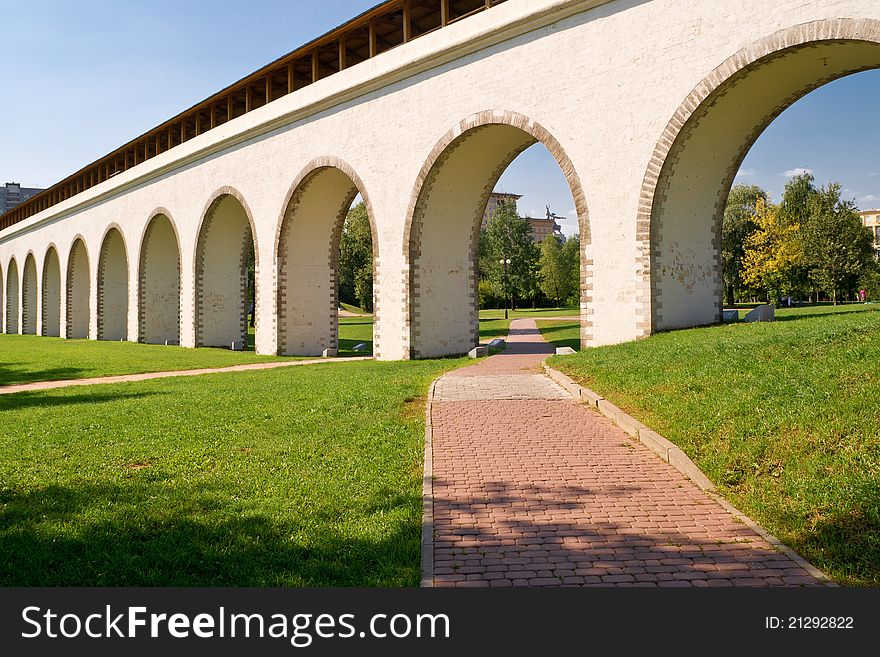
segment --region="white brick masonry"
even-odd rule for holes
[[[719,211],[742,157],[770,120],[804,93],[839,76],[880,65],[880,4],[875,0],[614,0],[510,0],[503,4],[375,57],[213,129],[0,233],[0,302],[3,331],[30,329],[33,299],[40,299],[37,333],[150,340],[173,339],[175,303],[159,308],[175,285],[174,264],[178,260],[179,314],[176,333],[182,344],[227,344],[243,331],[242,240],[249,226],[254,232],[257,260],[257,350],[313,353],[335,344],[334,271],[340,205],[356,187],[369,203],[376,256],[377,356],[394,359],[462,352],[474,342],[473,238],[486,194],[511,158],[537,139],[547,144],[573,188],[583,239],[582,313],[584,342],[592,346],[635,339],[661,329],[715,322],[720,312]],[[145,241],[148,224],[158,213],[168,218],[181,253],[155,257],[152,249],[174,249],[169,230]],[[40,278],[37,292],[23,280],[30,251]],[[308,172],[335,167],[345,175],[316,178]],[[119,243],[102,243],[111,226],[118,226]],[[97,314],[125,308],[125,321]],[[299,194],[298,185],[314,184],[312,194]],[[114,255],[101,274],[101,253]]]

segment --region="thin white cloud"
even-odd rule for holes
[[[570,210],[566,212],[566,215],[570,217],[577,217],[577,211],[575,210]]]
[[[757,175],[757,170],[753,168],[745,168],[739,170],[736,175],[736,177],[752,177]]]
[[[878,172],[874,171],[876,172],[871,172],[867,175],[872,176],[876,176],[880,175],[880,172]]]
[[[870,203],[873,202],[880,201],[880,196],[873,194],[868,194],[857,199],[861,203],[866,202]]]
[[[785,177],[790,178],[806,174],[813,174],[813,170],[809,168],[800,167],[802,168],[796,168],[785,171],[782,175]]]

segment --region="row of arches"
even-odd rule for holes
[[[834,79],[880,66],[880,21],[842,19],[809,23],[782,30],[732,55],[695,87],[674,114],[657,143],[642,180],[632,243],[625,217],[604,231],[605,245],[630,267],[604,296],[605,323],[598,344],[635,338],[655,331],[717,322],[721,315],[721,218],[732,181],[748,149],[776,116],[806,93]],[[564,174],[574,199],[581,240],[581,340],[588,345],[593,335],[593,247],[585,195],[574,166],[559,143],[542,125],[514,111],[488,110],[470,116],[448,131],[427,155],[414,184],[403,224],[388,223],[386,229],[403,231],[403,269],[393,272],[387,300],[402,290],[403,316],[402,348],[392,351],[402,357],[432,357],[464,353],[478,340],[476,249],[479,225],[488,197],[504,170],[521,151],[538,141],[545,145]],[[87,337],[93,324],[98,339],[135,339],[146,342],[178,342],[182,336],[181,244],[171,214],[163,210],[150,219],[133,265],[121,229],[109,226],[92,267],[84,239],[74,240],[63,268],[58,249],[48,248],[39,277],[34,255],[0,264],[0,293],[5,292],[6,331]],[[346,212],[357,193],[364,198],[374,235],[374,255],[382,249],[368,192],[351,167],[335,157],[312,161],[294,181],[282,205],[274,236],[274,285],[268,294],[257,285],[257,331],[261,330],[261,308],[275,309],[262,328],[274,331],[277,353],[311,355],[337,347],[337,268],[339,236]],[[230,346],[247,340],[248,258],[256,229],[246,202],[236,190],[224,187],[209,198],[197,232],[192,274],[192,315],[186,318],[187,341],[199,346]],[[138,304],[136,337],[128,324],[130,300]],[[131,266],[137,267],[136,291],[131,289]],[[374,261],[375,287],[383,285]],[[91,322],[92,300],[98,316]]]
[[[152,344],[179,344],[181,340],[181,254],[178,228],[170,212],[161,208],[148,220],[137,255],[133,255],[120,226],[114,224],[106,230],[97,254],[90,254],[83,236],[75,237],[67,254],[65,272],[57,245],[49,244],[43,258],[42,275],[37,274],[37,259],[32,251],[27,254],[21,274],[17,258],[12,257],[0,274],[0,286],[5,294],[5,332],[80,339],[90,337],[92,308],[96,309],[94,336],[99,340],[131,340]],[[337,314],[338,294],[336,283],[340,236],[347,211],[364,186],[342,161],[325,159],[311,163],[299,177],[288,196],[277,236],[278,353],[289,355],[315,355],[338,346]],[[248,259],[252,252],[259,268],[259,249],[254,249],[255,227],[246,202],[237,190],[225,186],[211,197],[199,227],[194,260],[194,346],[242,348],[248,341],[248,315],[258,309],[250,307]],[[129,304],[137,303],[136,336],[129,328]],[[132,259],[136,259],[136,294],[132,294]]]

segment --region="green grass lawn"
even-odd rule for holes
[[[553,343],[557,347],[570,347],[576,351],[580,351],[580,322],[545,320],[539,320],[535,323],[546,341]]]
[[[171,346],[85,340],[66,340],[44,337],[0,334],[0,386],[50,380],[75,379],[138,373],[221,367],[243,364],[289,360],[291,357],[261,356],[251,351],[237,352],[213,348],[190,349]],[[372,355],[372,317],[339,318],[340,355]],[[353,352],[352,347],[361,342],[367,343],[368,349],[364,352]],[[253,346],[253,328],[249,339]]]
[[[358,362],[90,387],[0,396],[0,585],[355,586],[417,586],[420,572],[421,489],[425,394],[431,380],[466,360],[394,363]]]
[[[0,334],[0,385],[6,385],[48,380],[75,379],[136,373],[219,367],[250,363],[284,360],[278,357],[256,355],[253,351],[233,352],[229,350],[208,348],[192,349],[171,346],[85,340],[66,340],[28,335],[12,335]]]
[[[880,586],[880,311],[880,306],[869,306],[845,307],[843,312],[805,308],[776,323],[731,325],[663,333],[639,342],[586,350],[574,356],[552,358],[551,363],[615,403],[680,446],[732,502],[813,563],[844,584]]]
[[[508,316],[510,319],[543,317],[574,317],[579,316],[580,310],[576,307],[571,308],[522,308],[515,310],[508,310]],[[479,311],[479,315],[481,319],[503,319],[504,315],[504,309],[484,309]]]
[[[362,317],[339,317],[339,353],[341,356],[352,355],[357,356],[372,355],[373,351],[373,316],[364,316]],[[362,342],[367,345],[366,351],[360,352],[353,351],[353,347]]]

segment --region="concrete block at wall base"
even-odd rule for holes
[[[333,357],[337,357],[338,355],[338,350],[334,348],[328,348],[322,351],[322,357],[326,358]]]
[[[484,357],[489,355],[489,347],[482,345],[475,347],[467,353],[469,358],[474,359]]]
[[[576,351],[570,347],[559,347],[555,350],[556,355],[571,355],[576,353]]]

